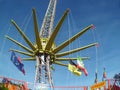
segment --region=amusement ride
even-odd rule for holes
[[[14,43],[18,45],[22,48],[28,52],[26,52],[14,49],[9,49],[15,52],[23,54],[27,56],[30,56],[30,58],[24,58],[24,60],[35,60],[36,62],[36,68],[35,83],[48,82],[51,86],[52,84],[52,79],[51,70],[52,64],[56,64],[61,66],[65,66],[68,67],[68,64],[61,63],[63,62],[61,61],[77,60],[77,58],[62,58],[62,57],[79,51],[82,50],[89,48],[96,45],[98,43],[93,43],[79,48],[73,49],[75,50],[70,50],[65,52],[59,53],[59,51],[63,49],[75,40],[80,36],[86,32],[94,26],[92,25],[90,25],[85,28],[69,39],[62,43],[58,46],[56,46],[55,42],[55,38],[56,38],[58,31],[59,33],[60,28],[62,25],[69,12],[69,9],[67,9],[54,29],[53,28],[54,16],[55,18],[56,2],[58,1],[54,0],[50,0],[47,11],[45,15],[41,29],[40,33],[39,31],[38,24],[36,13],[36,11],[34,8],[33,11],[34,26],[35,38],[35,42],[32,43],[29,39],[21,29],[16,23],[14,20],[11,20],[12,23],[16,28],[26,42],[30,47],[30,48],[27,47],[22,44],[9,36],[7,36],[5,37]],[[82,60],[87,59],[89,58],[87,57],[81,57]]]
[[[45,83],[51,85],[49,86],[53,86],[52,73],[52,65],[55,64],[66,67],[69,67],[69,65],[63,62],[65,61],[69,62],[72,60],[77,60],[77,58],[63,58],[63,57],[86,49],[97,45],[98,44],[97,42],[89,44],[89,45],[84,46],[71,50],[63,52],[59,52],[62,50],[67,46],[70,44],[79,37],[89,30],[94,27],[92,24],[88,26],[70,38],[59,45],[57,47],[56,44],[55,40],[57,35],[60,30],[60,29],[66,18],[69,13],[70,10],[68,9],[66,10],[61,18],[55,28],[53,28],[54,23],[54,19],[55,15],[56,7],[57,0],[50,0],[45,16],[40,30],[38,27],[38,21],[36,13],[36,9],[34,7],[32,11],[33,15],[34,27],[35,36],[35,40],[36,41],[32,42],[31,41],[23,31],[14,20],[11,20],[11,23],[15,26],[16,30],[20,33],[21,36],[25,41],[28,45],[29,47],[26,46],[21,43],[13,38],[7,35],[5,37],[17,45],[21,47],[24,51],[16,49],[10,49],[10,50],[24,55],[30,57],[28,58],[24,58],[21,60],[32,61],[36,61],[36,68],[35,79],[34,83]],[[81,60],[85,60],[89,58],[87,57],[81,57]]]

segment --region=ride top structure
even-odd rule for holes
[[[36,61],[36,70],[35,79],[35,83],[46,83],[52,85],[53,85],[51,72],[51,68],[53,64],[58,64],[56,65],[64,66],[68,67],[68,64],[65,64],[61,61],[77,60],[77,58],[61,58],[64,56],[75,53],[76,52],[89,48],[96,45],[97,44],[96,42],[88,45],[71,50],[59,53],[59,52],[83,34],[93,27],[93,25],[92,24],[88,26],[82,30],[72,37],[67,40],[61,44],[57,46],[55,44],[55,39],[63,23],[69,12],[69,9],[67,9],[54,29],[53,28],[53,24],[55,15],[56,5],[57,0],[50,0],[45,16],[43,22],[40,33],[39,31],[38,24],[36,13],[36,11],[34,8],[33,11],[34,26],[35,38],[35,42],[32,43],[22,30],[13,19],[12,21],[11,19],[11,23],[14,25],[25,41],[30,47],[30,48],[27,47],[21,43],[7,35],[6,36],[7,40],[8,39],[19,46],[25,50],[26,51],[23,51],[15,49],[9,49],[11,50],[18,53],[31,57],[29,58],[23,58],[23,60],[32,60]],[[88,59],[88,57],[81,57],[82,60]]]

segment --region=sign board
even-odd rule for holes
[[[91,90],[98,89],[102,87],[106,86],[106,81],[102,81],[104,82],[100,82],[91,86]]]

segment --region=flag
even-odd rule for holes
[[[98,83],[97,75],[97,71],[96,69],[95,75],[95,79],[94,83]]]
[[[106,77],[106,72],[104,67],[104,70],[102,80],[103,82],[105,80],[107,76]]]
[[[71,60],[68,62],[72,65],[76,66],[77,68],[77,65]]]
[[[79,58],[78,56],[77,61],[77,67],[81,70],[82,70],[87,77],[88,73],[85,67],[84,68],[84,64],[80,56]]]
[[[18,60],[21,64],[22,63],[21,60],[20,56],[18,56]]]
[[[107,78],[105,69],[104,67],[103,77],[106,78],[106,76]]]
[[[78,72],[78,68],[76,66],[69,64],[68,65],[68,70],[72,72],[74,74],[78,76],[80,76],[82,74],[79,70]]]
[[[81,58],[82,57],[77,57],[77,62],[79,66],[79,67],[84,68],[84,64]]]
[[[16,56],[14,51],[12,51],[11,56],[11,60],[16,67],[25,75],[24,64],[19,60],[21,60],[19,56],[19,58]]]
[[[78,72],[78,68],[75,66],[77,66],[71,59],[70,62],[68,65],[68,70],[70,71],[74,74],[78,76],[80,76],[82,74],[79,70]]]

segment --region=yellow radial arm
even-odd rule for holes
[[[5,37],[11,41],[18,45],[27,51],[31,53],[33,53],[33,51],[20,43],[12,38],[6,35]]]
[[[83,46],[83,47],[72,50],[60,53],[56,54],[56,57],[60,57],[63,56],[77,52],[91,47],[96,45],[97,44],[99,43],[93,43],[86,46]]]
[[[30,57],[32,58],[22,58],[22,60],[27,61],[35,61],[37,59],[34,57]]]
[[[65,66],[68,67],[68,65],[60,62],[58,61],[54,61],[53,63],[61,66]]]
[[[66,10],[66,11],[62,17],[57,25],[54,30],[48,41],[47,46],[46,44],[45,50],[50,50],[50,48],[51,48],[57,34],[60,29],[60,28],[62,25],[65,19],[68,14],[69,10]]]
[[[24,55],[33,57],[34,55],[30,53],[25,52],[18,50],[14,49],[10,49],[10,50]]]
[[[41,39],[40,38],[38,28],[38,24],[37,20],[36,13],[35,9],[33,9],[33,13],[34,23],[34,28],[36,39],[36,43],[38,47],[39,50],[42,49]]]
[[[75,40],[80,36],[90,29],[93,25],[92,24],[90,25],[75,35],[71,38],[64,42],[59,46],[54,49],[53,53],[57,53],[58,52],[64,48]]]
[[[77,60],[77,58],[57,58],[54,60],[59,61],[66,61],[73,60]],[[88,57],[81,57],[82,60],[86,60],[90,58]]]
[[[21,35],[29,46],[33,49],[31,50],[35,50],[35,48],[33,44],[32,43],[28,38],[22,31],[18,25],[16,24],[14,20],[11,20],[12,23],[16,28]]]

